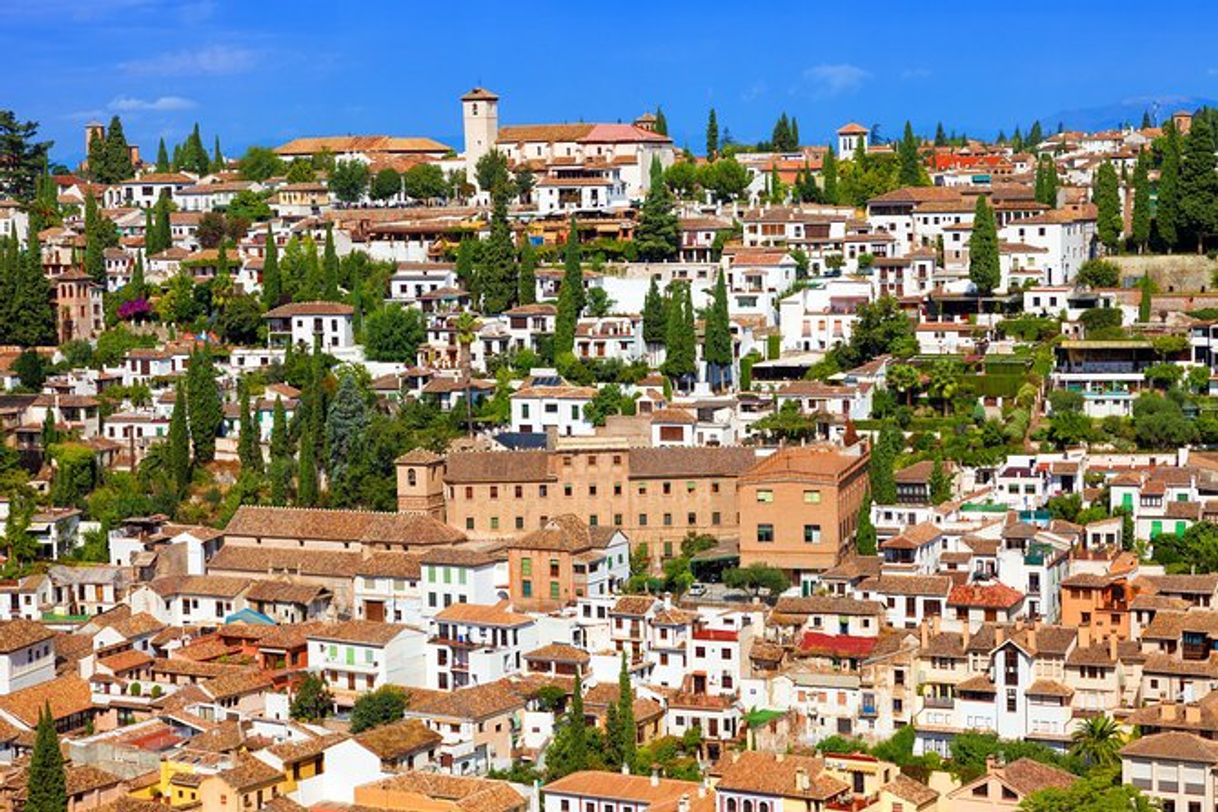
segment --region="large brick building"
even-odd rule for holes
[[[621,529],[632,543],[648,545],[653,556],[671,556],[688,532],[735,536],[738,530],[737,479],[757,461],[753,449],[737,447],[673,448],[579,447],[549,451],[455,452],[442,459],[408,454],[397,461],[399,509],[422,509],[429,505],[431,514],[473,539],[515,537],[536,530],[555,517],[572,513],[591,525]]]
[[[804,446],[783,448],[761,461],[739,478],[740,541],[741,566],[762,562],[789,572],[821,571],[833,567],[854,540],[858,513],[868,487],[869,450],[861,443],[845,449],[829,446]]]

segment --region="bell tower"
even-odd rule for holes
[[[494,149],[498,130],[498,95],[484,88],[476,87],[461,97],[463,112],[464,143],[466,171],[470,182],[474,182],[474,169],[479,158]]]
[[[445,467],[445,458],[422,448],[416,448],[395,460],[397,480],[398,512],[422,512],[441,522],[446,521],[446,509],[443,478]]]

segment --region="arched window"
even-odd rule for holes
[[[737,800],[734,798],[728,798],[726,806],[727,812],[736,812],[737,808]]]
[[[416,470],[412,468],[407,470],[407,475],[408,485],[413,488],[416,484]]]
[[[743,803],[743,812],[753,812],[753,804],[752,800],[746,799]]]
[[[758,807],[759,812],[770,812],[770,806],[769,802],[763,802],[759,802]]]

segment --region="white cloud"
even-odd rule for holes
[[[863,68],[847,63],[821,64],[804,70],[802,75],[805,84],[809,86],[814,95],[823,97],[834,96],[856,91],[871,74]]]
[[[245,72],[252,68],[257,60],[258,54],[251,49],[224,45],[214,45],[163,53],[149,58],[120,63],[119,68],[128,74],[139,75],[175,76],[226,75]]]
[[[108,106],[110,110],[121,112],[140,111],[173,111],[190,109],[197,106],[193,100],[178,96],[163,96],[150,100],[126,96],[119,96],[109,102]]]
[[[758,80],[746,88],[741,94],[741,99],[746,102],[753,101],[767,93],[768,88],[765,82]]]

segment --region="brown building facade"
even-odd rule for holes
[[[473,539],[515,537],[534,531],[559,515],[574,514],[593,526],[618,528],[636,544],[647,544],[653,557],[679,555],[680,542],[690,531],[720,536],[738,533],[737,478],[755,463],[755,452],[747,448],[598,448],[585,446],[550,451],[460,452],[449,454],[443,464],[442,489],[444,520]],[[403,458],[398,461],[399,504],[419,509],[427,503],[437,515],[435,462]]]
[[[864,443],[845,449],[829,446],[782,447],[739,478],[740,542],[741,567],[758,561],[796,574],[802,571],[822,571],[834,566],[854,540],[858,513],[868,487],[869,451]]]

